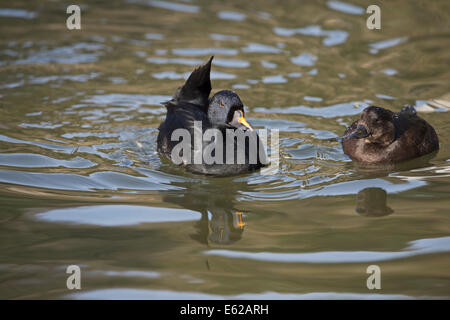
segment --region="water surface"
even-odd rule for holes
[[[367,1],[255,1],[156,1],[122,0],[82,3],[82,30],[67,31],[65,5],[53,1],[1,3],[0,8],[0,204],[0,298],[141,299],[405,299],[450,297],[450,197],[450,118],[444,107],[421,115],[437,129],[442,150],[433,158],[386,168],[361,167],[349,160],[336,140],[370,103],[398,111],[406,104],[420,105],[449,93],[449,1],[398,1],[382,4],[382,29],[370,31],[365,25]],[[166,114],[161,102],[168,100],[196,66],[213,55],[212,90],[233,89],[240,95],[253,127],[280,130],[280,169],[267,176],[257,172],[235,177],[217,178],[192,175],[162,160],[156,152],[157,127]],[[66,289],[66,267],[75,264],[82,268],[82,290],[74,292]],[[382,268],[382,290],[366,289],[366,268],[373,263]]]

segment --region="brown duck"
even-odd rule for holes
[[[439,149],[439,144],[438,137],[433,127],[417,115],[414,106],[406,106],[398,114],[386,109],[374,106],[371,106],[364,109],[359,119],[352,124],[345,132],[342,138],[343,151],[354,160],[367,163],[393,163],[408,160],[431,153]]]

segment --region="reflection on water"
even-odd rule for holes
[[[327,4],[328,7],[334,10],[336,10],[344,13],[356,15],[360,15],[364,14],[364,8],[349,3],[338,1],[328,1]]]
[[[347,40],[348,34],[346,31],[338,30],[322,30],[321,26],[313,25],[301,28],[291,29],[277,27],[272,30],[278,35],[288,37],[293,36],[296,34],[306,35],[308,36],[325,37],[322,42],[324,46],[331,46],[338,45],[343,43]]]
[[[212,181],[202,183],[176,184],[183,187],[185,191],[181,194],[172,195],[168,195],[163,198],[165,202],[175,204],[189,210],[193,210],[201,213],[201,219],[194,224],[195,233],[189,234],[191,238],[207,246],[210,242],[218,244],[231,244],[241,239],[244,231],[244,218],[245,206],[238,204],[236,200],[239,191],[246,183],[231,181],[228,183],[219,187]]]
[[[379,262],[388,260],[401,259],[418,255],[445,252],[450,252],[450,237],[442,237],[444,238],[426,239],[422,239],[411,242],[409,247],[403,251],[397,252],[382,252],[360,251],[339,251],[303,253],[295,253],[249,252],[222,250],[210,250],[205,252],[206,255],[224,256],[229,258],[240,259],[248,259],[262,261],[271,261],[285,263],[350,263],[373,262]]]
[[[9,153],[7,154],[0,154],[0,165],[5,166],[28,167],[32,167],[36,168],[41,167],[55,167],[78,168],[87,168],[97,165],[89,160],[84,159],[80,157],[76,157],[70,160],[60,160],[36,154],[15,154]]]
[[[25,10],[20,9],[2,8],[4,9],[0,9],[0,17],[11,18],[17,18],[32,19],[36,17],[38,15],[34,12],[32,12]]]
[[[397,300],[410,300],[416,298],[411,296],[390,294],[372,294],[368,293],[364,294],[327,292],[315,292],[304,294],[288,293],[266,292],[255,294],[245,294],[230,296],[222,296],[210,294],[206,294],[191,292],[183,292],[141,289],[142,290],[124,288],[122,289],[108,289],[91,291],[70,295],[69,298],[80,299],[96,299],[117,300],[119,299],[148,300],[220,300],[224,299],[231,300],[346,300],[350,299],[363,300],[384,300],[388,299]],[[418,297],[421,299],[438,299],[443,297],[428,297]]]
[[[195,13],[199,12],[200,8],[198,6],[178,3],[174,2],[165,1],[151,0],[127,0],[127,2],[132,3],[134,3],[146,5],[153,7],[159,8],[176,11],[191,13]]]
[[[98,60],[98,56],[102,54],[100,51],[106,47],[102,44],[92,43],[78,43],[73,45],[61,47],[49,50],[41,50],[37,53],[33,53],[25,59],[19,59],[13,62],[16,64],[48,64],[52,63],[67,64],[92,63]]]
[[[294,114],[298,114],[323,117],[327,118],[347,116],[359,114],[368,104],[361,102],[349,102],[347,103],[342,103],[330,106],[319,107],[311,107],[302,105],[298,106],[278,108],[273,108],[269,109],[265,108],[256,108],[255,111],[262,113],[279,113]]]
[[[246,19],[246,15],[241,13],[230,11],[221,11],[217,14],[220,19],[236,21],[243,21]]]
[[[188,1],[119,0],[113,4],[101,0],[82,8],[82,31],[67,31],[62,13],[53,1],[43,1],[36,5],[22,0],[0,7],[0,116],[0,239],[0,298],[8,298],[281,299],[402,299],[450,297],[449,260],[449,120],[444,96],[448,91],[448,41],[446,1],[434,1],[423,6],[405,1],[392,2],[382,13],[382,30],[372,31],[365,29],[365,4],[343,1],[294,2]],[[167,112],[161,103],[168,100],[196,66],[211,56],[215,56],[212,75],[213,93],[223,89],[235,89],[245,104],[246,115],[256,129],[279,129],[280,170],[265,176],[257,172],[235,177],[215,178],[190,174],[160,158],[156,151],[157,128]],[[342,151],[339,138],[366,106],[376,104],[398,112],[405,103],[421,106],[438,102],[439,106],[422,116],[436,128],[441,144],[440,152],[404,164],[379,167],[352,162]],[[82,268],[84,291],[73,294],[65,289],[66,266],[75,263]],[[376,293],[367,291],[365,271],[370,262],[381,266],[384,288]]]
[[[232,56],[237,55],[238,51],[238,50],[234,49],[222,48],[180,48],[178,49],[173,49],[172,52],[174,55],[183,56],[206,56],[217,55]]]
[[[43,213],[37,214],[36,218],[44,221],[53,222],[107,226],[122,226],[135,225],[143,223],[154,223],[169,222],[192,221],[199,217],[196,212],[176,209],[160,208],[138,206],[122,205],[104,205],[100,206],[76,207],[72,208],[51,210]]]
[[[269,45],[266,45],[258,43],[248,43],[247,46],[242,48],[242,52],[249,53],[272,53],[277,54],[275,53],[279,53],[282,51],[280,49]]]
[[[317,59],[317,57],[312,55],[308,53],[303,53],[299,55],[299,56],[291,58],[292,63],[302,66],[314,66],[315,62]]]
[[[176,58],[172,59],[155,57],[157,58],[146,58],[147,62],[151,63],[160,64],[180,64],[192,66],[196,66],[202,64],[204,60],[196,59],[190,59]],[[250,63],[246,61],[240,60],[222,59],[218,58],[213,60],[213,65],[225,67],[240,68],[245,68],[249,67]]]
[[[395,46],[407,41],[408,38],[406,37],[399,37],[401,38],[397,38],[385,40],[373,43],[370,44],[370,53],[375,54],[379,52],[379,50],[381,50]]]
[[[367,188],[362,190],[357,194],[356,201],[356,207],[355,211],[362,216],[377,217],[385,216],[393,213],[394,212],[391,208],[387,206],[387,194],[385,190],[381,188]]]

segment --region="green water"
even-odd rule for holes
[[[343,152],[339,143],[329,138],[339,137],[367,104],[375,104],[398,112],[406,102],[417,106],[450,92],[450,6],[448,1],[381,1],[381,30],[367,30],[365,7],[376,2],[351,0],[352,5],[323,1],[130,1],[81,1],[81,30],[66,29],[67,3],[54,1],[0,1],[0,299],[111,298],[185,299],[204,298],[421,298],[450,298],[450,165],[450,141],[449,112],[420,113],[436,129],[442,148],[432,160],[383,170],[357,167]],[[258,172],[236,177],[214,178],[190,174],[160,159],[156,151],[157,127],[166,114],[160,103],[170,97],[196,65],[202,63],[214,54],[212,79],[213,93],[223,89],[234,89],[246,106],[248,121],[257,129],[278,129],[280,133],[280,170],[266,176]],[[81,290],[68,290],[66,269],[70,264],[81,267]],[[366,267],[374,264],[381,268],[381,290],[368,290]]]

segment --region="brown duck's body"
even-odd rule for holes
[[[439,149],[439,143],[437,135],[433,127],[417,115],[413,107],[405,107],[401,112],[397,113],[381,108],[372,106],[365,109],[361,115],[360,119],[354,122],[345,132],[342,142],[344,152],[354,160],[369,163],[392,163],[404,161],[419,157],[435,151]]]

